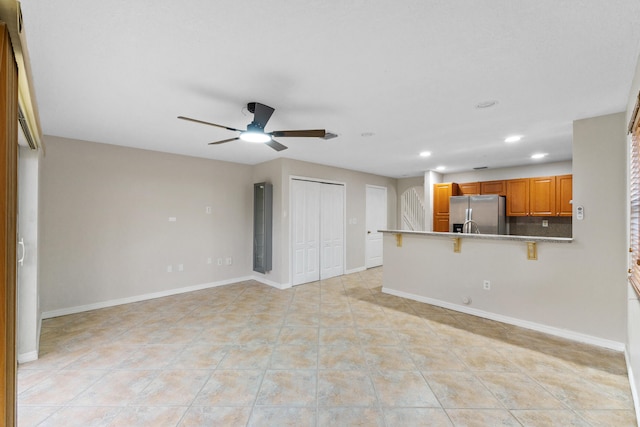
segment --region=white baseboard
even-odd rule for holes
[[[624,353],[625,355],[625,360],[627,369],[627,373],[635,409],[636,419],[640,421],[640,402],[638,399],[638,391],[636,387],[635,376],[630,361],[630,357],[628,353],[628,348],[626,348]]]
[[[33,351],[29,352],[20,354],[17,355],[17,360],[18,364],[21,364],[37,360],[38,358],[38,351]]]
[[[172,289],[164,291],[134,296],[78,306],[48,311],[42,313],[42,319],[46,319],[56,317],[109,307],[136,302],[196,291],[235,283],[254,279],[254,277],[243,277],[185,287]]]
[[[281,284],[267,279],[263,276],[255,275],[251,278],[263,284],[274,287],[281,290],[291,288],[291,283],[287,283]]]
[[[344,274],[350,274],[365,271],[367,268],[363,266],[362,267],[358,267],[353,269],[346,270]]]
[[[393,295],[426,303],[460,312],[525,328],[571,340],[596,346],[618,351],[625,351],[625,343],[605,339],[563,329],[537,323],[502,315],[452,303],[395,290],[389,288],[383,287],[382,292]]]

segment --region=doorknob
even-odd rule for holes
[[[371,231],[369,230],[368,229],[367,234],[371,234]]]

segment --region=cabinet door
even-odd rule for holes
[[[556,180],[554,175],[549,177],[542,177],[530,178],[530,192],[529,211],[531,216],[556,216]]]
[[[479,195],[480,193],[480,183],[478,182],[473,182],[471,183],[464,183],[458,184],[459,191],[459,195]]]
[[[433,231],[448,232],[449,230],[449,200],[451,196],[459,194],[458,184],[454,183],[441,183],[433,185]]]
[[[488,195],[495,194],[499,195],[506,196],[506,181],[502,180],[497,181],[486,181],[480,183],[480,195]]]
[[[572,217],[572,175],[562,175],[556,177],[556,216]]]
[[[449,232],[449,215],[447,214],[445,215],[435,215],[434,218],[434,224],[433,231],[436,232]]]
[[[506,181],[506,192],[507,216],[527,216],[529,213],[529,179],[515,179]]]
[[[458,185],[451,183],[442,183],[438,184],[434,184],[434,215],[449,215],[449,198],[453,195],[458,195]]]

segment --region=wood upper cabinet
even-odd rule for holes
[[[480,191],[480,182],[472,182],[470,183],[462,183],[458,184],[459,190],[459,195],[477,195],[481,194]]]
[[[506,181],[506,216],[527,216],[529,213],[529,179],[515,179]]]
[[[480,182],[480,194],[485,195],[497,194],[498,195],[506,196],[507,192],[506,191],[506,181],[502,180],[497,181],[490,181]]]
[[[572,217],[572,175],[562,175],[556,177],[556,216]]]
[[[454,183],[440,183],[438,184],[434,184],[433,189],[433,231],[440,232],[449,232],[449,197],[460,194],[458,184]]]
[[[529,216],[556,216],[556,176],[549,176],[547,177],[538,177],[529,179]]]

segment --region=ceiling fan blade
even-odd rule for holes
[[[269,141],[264,143],[277,151],[281,151],[286,149],[289,148],[285,146],[272,139]]]
[[[242,132],[242,130],[237,129],[209,122],[199,120],[182,116],[178,116],[178,119],[180,119],[194,122],[213,126],[233,131],[237,131]]]
[[[208,145],[214,145],[221,144],[240,139],[237,137],[233,138],[232,138],[219,141],[209,143]]]
[[[294,130],[274,131],[269,134],[275,137],[313,137],[324,138],[326,133],[325,129],[318,129],[316,130]]]
[[[253,124],[263,129],[264,129],[266,125],[274,111],[272,107],[262,104],[256,102],[254,108],[254,117]]]

